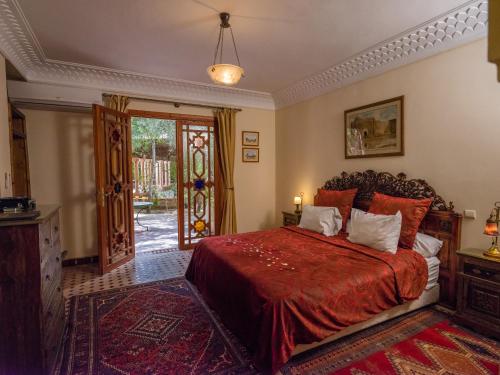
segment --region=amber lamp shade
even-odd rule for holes
[[[483,233],[489,236],[499,236],[498,228],[498,224],[495,221],[488,219]]]
[[[500,202],[495,202],[495,205],[491,213],[489,218],[487,219],[484,231],[484,234],[492,237],[492,243],[490,248],[483,253],[483,255],[494,258],[500,259],[500,249],[498,244],[498,240],[499,232],[498,228],[500,221]]]

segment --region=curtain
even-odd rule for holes
[[[129,97],[125,96],[117,95],[112,95],[108,96],[105,96],[104,101],[105,106],[108,108],[119,111],[120,112],[126,112],[129,104]]]
[[[236,111],[233,109],[226,108],[216,110],[216,115],[218,122],[218,136],[217,140],[219,157],[221,168],[222,185],[221,200],[221,221],[220,234],[232,234],[237,232],[234,184],[233,181],[234,163],[235,149],[235,136],[236,130],[235,117]]]

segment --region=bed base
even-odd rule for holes
[[[309,344],[299,344],[292,353],[292,357],[304,352],[317,348],[321,346],[339,339],[345,336],[352,334],[397,317],[429,305],[437,303],[439,300],[439,285],[435,285],[434,287],[424,291],[418,299],[399,305],[384,311],[363,322],[347,327],[331,336],[328,337],[321,341]]]

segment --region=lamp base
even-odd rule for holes
[[[499,258],[500,260],[500,250],[497,244],[493,244],[489,249],[484,252],[483,251],[483,255],[488,257]]]
[[[300,208],[300,204],[296,204],[296,210],[293,212],[298,215],[298,214],[302,214],[300,213],[302,212]]]

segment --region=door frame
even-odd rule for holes
[[[130,109],[126,112],[132,117],[138,117],[160,119],[179,121],[208,121],[213,123],[215,139],[217,141],[218,133],[218,124],[216,116],[195,115],[174,113],[139,110]],[[215,140],[214,148],[215,188],[215,202],[214,206],[215,212],[215,235],[220,234],[221,216],[221,207],[220,203],[222,183],[220,172],[219,156],[217,150],[218,144]],[[177,182],[178,189],[177,193],[178,205],[177,209],[178,245],[180,250],[188,250],[194,246],[181,247],[180,240],[184,233],[183,214],[179,208],[182,201],[179,192],[179,175],[180,177],[178,166],[180,165],[182,154],[182,149],[179,150],[177,128],[177,122],[176,125],[176,143]]]

